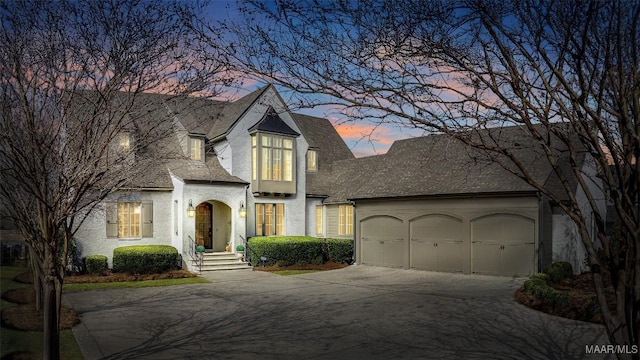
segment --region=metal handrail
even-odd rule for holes
[[[188,236],[189,244],[188,249],[189,247],[189,254],[192,260],[196,262],[198,266],[200,274],[202,267],[203,257],[200,253],[196,251],[197,245],[194,239],[189,235]]]
[[[251,263],[250,259],[249,246],[248,240],[241,235],[239,235],[243,243],[244,248],[243,257],[244,261],[245,261],[250,264],[249,265],[253,266]]]

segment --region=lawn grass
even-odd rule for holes
[[[43,339],[43,332],[24,331],[2,328],[0,332],[0,358],[8,354],[14,352],[30,352],[34,354],[34,359],[42,359]],[[31,285],[19,283],[13,280],[16,276],[29,270],[27,267],[0,266],[0,294],[12,289],[32,287]],[[74,337],[72,330],[62,330],[60,334],[61,359],[68,360],[84,359],[79,347]],[[15,304],[2,300],[0,303],[0,310],[12,306],[16,306]]]
[[[2,328],[0,332],[0,359],[11,352],[29,352],[33,354],[35,359],[42,359],[43,337],[43,332],[24,331]],[[63,285],[63,293],[81,291],[105,289],[130,288],[136,288],[205,283],[209,281],[200,277],[185,278],[164,279],[137,281],[128,281],[97,283],[67,283]],[[15,276],[30,270],[25,267],[1,266],[0,271],[0,293],[19,288],[28,288],[32,286],[14,281]],[[72,330],[62,330],[60,335],[61,359],[68,360],[84,359],[79,347],[74,337]],[[0,309],[16,305],[8,301],[0,300]]]
[[[321,270],[278,270],[276,271],[272,271],[272,273],[279,275],[286,276],[303,274],[317,272]]]
[[[96,283],[69,283],[63,285],[63,292],[72,292],[93,290],[108,289],[137,288],[167,286],[193,284],[210,282],[202,277],[192,277],[190,278],[164,279],[155,280],[133,281],[112,282]]]

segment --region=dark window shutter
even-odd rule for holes
[[[142,221],[142,237],[153,237],[153,205],[152,201],[143,201],[141,205]]]
[[[118,220],[117,211],[117,202],[106,202],[106,237],[118,237],[118,229],[117,218]]]

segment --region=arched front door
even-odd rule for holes
[[[220,201],[210,200],[199,204],[196,208],[195,228],[196,242],[199,245],[203,245],[207,251],[224,252],[227,244],[231,241],[231,211],[230,207]]]

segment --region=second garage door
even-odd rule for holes
[[[451,216],[435,214],[421,217],[410,222],[410,238],[411,242],[410,255],[410,268],[447,272],[464,272],[464,263],[468,261],[468,256],[465,256],[465,249],[463,225],[461,220]]]

